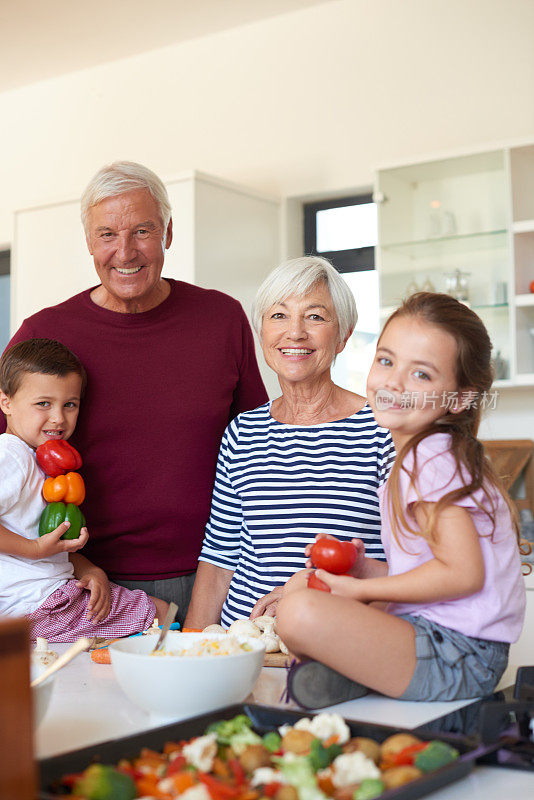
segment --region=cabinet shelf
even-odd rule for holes
[[[517,307],[530,307],[534,306],[534,293],[527,294],[520,294],[515,296],[515,302]]]
[[[534,219],[527,220],[515,221],[512,225],[512,229],[515,234],[528,233],[534,232]]]
[[[471,252],[476,253],[482,250],[494,250],[508,248],[508,232],[504,228],[490,231],[462,234],[419,240],[388,243],[381,244],[382,251],[395,253],[415,259],[433,257],[441,255],[457,255]]]
[[[498,375],[508,375],[494,385],[503,389],[524,387],[525,393],[534,388],[534,292],[528,293],[534,278],[534,142],[468,155],[384,168],[377,172],[376,191],[384,197],[378,208],[378,263],[381,301],[380,320],[382,324],[404,298],[420,287],[434,287],[437,292],[453,292],[455,284],[464,286],[469,298],[468,306],[481,317],[492,341],[493,351],[504,364]]]

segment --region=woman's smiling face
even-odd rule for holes
[[[329,372],[335,356],[344,349],[345,343],[339,341],[339,326],[332,299],[325,283],[321,282],[312,287],[308,293],[302,296],[291,295],[281,302],[274,304],[263,316],[261,340],[265,359],[267,363],[277,374],[280,379],[293,383],[315,379]]]
[[[397,450],[413,436],[436,420],[454,410],[455,393],[459,391],[456,375],[457,353],[457,343],[450,334],[418,317],[396,317],[388,324],[379,340],[375,357],[367,382],[367,395],[376,420],[381,427],[390,428]]]

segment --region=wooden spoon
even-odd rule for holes
[[[51,675],[63,667],[81,652],[88,650],[93,640],[86,637],[82,637],[73,644],[52,664],[43,672],[30,683],[31,687],[34,687],[40,684],[44,681]]]

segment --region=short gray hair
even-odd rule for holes
[[[81,217],[86,236],[88,232],[88,218],[90,208],[107,198],[120,195],[126,192],[138,189],[147,189],[154,199],[158,207],[165,236],[171,217],[171,207],[167,191],[164,184],[156,174],[146,167],[136,162],[124,161],[117,161],[103,167],[93,176],[82,195],[81,202]]]
[[[264,315],[274,304],[282,302],[291,295],[301,297],[308,293],[313,286],[321,281],[325,283],[331,296],[338,321],[340,341],[344,341],[356,325],[358,317],[354,297],[348,285],[328,260],[317,256],[305,256],[284,261],[269,274],[258,290],[252,308],[252,325],[261,339],[262,320]]]

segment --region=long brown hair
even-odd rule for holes
[[[388,500],[394,536],[400,545],[398,534],[402,527],[414,534],[432,540],[437,518],[444,508],[482,489],[488,502],[486,507],[476,503],[488,516],[495,527],[497,496],[495,489],[502,495],[509,508],[514,528],[519,542],[519,527],[517,510],[477,438],[481,417],[483,399],[487,398],[493,381],[493,370],[491,358],[492,345],[486,329],[480,318],[467,306],[446,294],[426,292],[420,292],[410,296],[388,319],[380,336],[393,320],[406,317],[417,318],[451,335],[456,342],[457,356],[455,368],[460,406],[463,392],[465,404],[461,410],[453,413],[446,408],[444,415],[416,434],[402,447],[395,460],[388,483]],[[417,447],[422,440],[436,432],[449,433],[451,441],[450,450],[456,462],[456,474],[460,475],[465,485],[447,493],[433,506],[425,530],[418,530],[414,520],[410,523],[402,502],[399,484],[401,469],[408,474],[411,486],[416,487],[417,471]],[[406,456],[413,451],[413,469],[409,470],[405,465]]]

